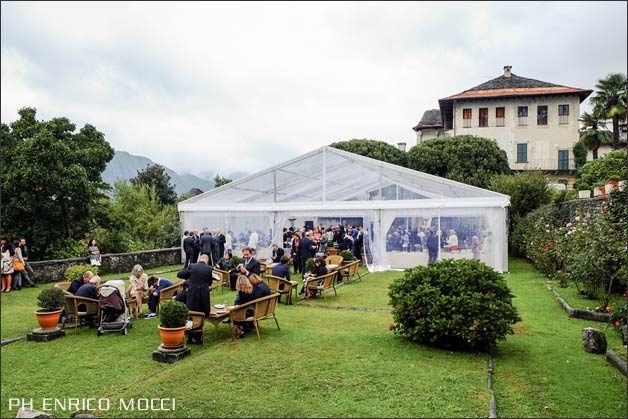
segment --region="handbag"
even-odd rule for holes
[[[24,263],[20,260],[19,259],[15,259],[13,263],[14,270],[17,271],[24,271],[25,269]]]

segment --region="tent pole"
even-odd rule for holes
[[[326,194],[326,175],[327,171],[326,152],[326,147],[323,147],[323,164],[322,185],[322,201],[325,202],[327,197]]]

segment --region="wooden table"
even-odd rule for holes
[[[219,310],[212,306],[209,317],[205,318],[214,325],[215,329],[215,336],[217,339],[218,335],[218,327],[219,325],[224,319],[229,317],[229,312],[223,309]]]

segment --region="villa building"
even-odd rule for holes
[[[591,94],[592,90],[569,87],[517,76],[511,72],[511,66],[505,66],[503,75],[460,93],[439,99],[439,108],[426,111],[417,125],[413,128],[417,134],[417,144],[435,137],[461,135],[472,135],[495,139],[497,144],[506,152],[511,170],[542,170],[547,172],[555,183],[571,184],[575,178],[575,164],[572,150],[579,138],[579,126],[580,104]]]

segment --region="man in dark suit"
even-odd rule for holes
[[[314,258],[315,254],[314,244],[310,237],[312,232],[307,231],[304,236],[301,240],[301,252],[302,256],[301,260],[302,268],[302,274],[306,273],[305,272],[305,262],[310,258]]]
[[[76,293],[80,287],[89,282],[90,280],[94,275],[91,271],[86,271],[83,275],[76,278],[72,281],[70,286],[67,291],[73,294],[77,294]]]
[[[204,232],[199,241],[200,251],[201,255],[207,255],[209,259],[212,266],[218,261],[214,259],[213,250],[213,239],[211,234],[207,228],[204,228]]]
[[[273,244],[272,247],[272,251],[271,258],[274,264],[275,263],[279,263],[281,259],[281,258],[284,254],[284,249],[280,248],[279,248],[277,244]]]
[[[217,242],[218,244],[218,256],[219,256],[217,260],[224,257],[225,253],[225,247],[226,239],[225,235],[221,233],[221,232],[218,228],[216,231]]]
[[[260,275],[260,263],[252,255],[252,251],[249,247],[245,247],[242,251],[243,255],[243,261],[238,265],[236,269],[242,274],[246,275],[247,277],[252,274]]]
[[[186,300],[186,304],[189,310],[202,312],[209,317],[210,309],[210,285],[212,282],[212,267],[208,265],[209,259],[207,255],[200,255],[198,263],[194,263],[185,269],[177,273],[178,278],[186,279],[188,288]],[[201,334],[199,332],[190,337],[190,341],[194,341],[201,342]]]
[[[197,229],[193,230],[192,234],[194,241],[194,251],[192,257],[192,259],[190,263],[196,263],[198,259],[200,252],[200,237],[198,231]]]
[[[194,253],[194,239],[193,234],[189,234],[184,238],[183,242],[183,246],[185,254],[185,261],[184,268],[187,268],[192,262],[193,257]]]

